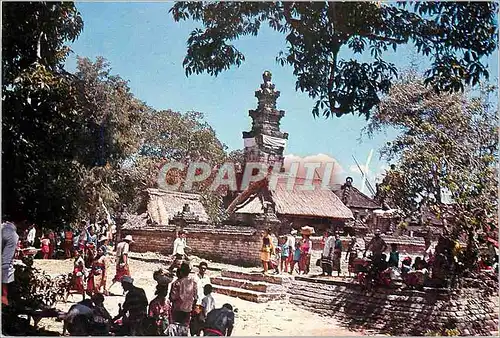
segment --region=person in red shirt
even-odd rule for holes
[[[41,248],[42,258],[45,259],[49,259],[50,249],[50,240],[48,234],[45,234],[42,238],[40,242],[41,242]]]
[[[50,242],[49,245],[49,249],[48,258],[50,259],[54,258],[55,246],[56,244],[55,239],[55,235],[53,231],[51,229],[48,234],[48,238]]]
[[[73,233],[69,227],[66,227],[64,234],[65,240],[64,244],[65,256],[67,259],[72,257],[73,237]]]

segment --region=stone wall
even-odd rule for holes
[[[428,289],[424,291],[408,290],[395,290],[383,288],[377,288],[373,292],[363,291],[359,285],[345,282],[329,280],[321,280],[303,277],[296,277],[289,290],[291,303],[298,306],[317,313],[337,317],[351,327],[377,330],[383,333],[389,333],[393,335],[422,335],[429,331],[437,332],[445,328],[458,329],[461,335],[489,335],[493,332],[498,331],[498,296],[494,298],[485,294],[484,290],[476,289],[465,289],[456,294],[446,290]]]
[[[389,247],[387,251],[387,256],[390,251],[390,244],[395,241],[398,245],[398,251],[400,252],[400,256],[407,254],[416,255],[414,254],[423,255],[426,249],[424,242],[422,238],[413,238],[406,236],[390,236],[386,241]],[[322,237],[318,236],[313,236],[310,238],[313,244],[313,250],[321,250],[321,243]],[[343,248],[343,252],[346,252],[348,248],[350,242],[350,238],[345,237],[341,237],[342,244]],[[365,237],[364,240],[367,245],[371,237]],[[364,247],[360,248],[364,250]],[[358,242],[359,244],[359,237]]]
[[[253,229],[233,227],[231,228],[184,228],[188,231],[187,238],[187,245],[192,248],[191,254],[198,256],[201,258],[219,262],[235,264],[245,266],[255,266],[260,264],[260,258],[261,238]],[[164,227],[151,227],[151,229],[123,229],[122,237],[131,234],[135,243],[131,246],[131,250],[135,252],[157,252],[162,254],[171,255],[173,250],[173,243],[175,239],[175,227],[169,226]]]

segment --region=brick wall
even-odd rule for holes
[[[191,254],[214,261],[239,265],[244,266],[256,266],[260,264],[260,257],[261,239],[258,233],[256,234],[254,230],[245,229],[239,230],[234,226],[232,230],[214,228],[198,229],[185,228],[188,232],[187,239],[187,245],[192,248]],[[162,254],[171,255],[173,250],[173,243],[175,239],[175,227],[163,227],[149,230],[123,230],[123,237],[129,234],[133,237],[135,243],[131,246],[131,250],[135,252],[157,252]]]
[[[314,283],[304,278],[296,277],[289,290],[291,303],[313,312],[329,316],[336,316],[349,326],[356,328],[374,329],[393,335],[424,335],[427,330],[437,331],[446,327],[459,329],[461,335],[490,335],[492,331],[498,331],[498,304],[493,297],[485,294],[484,290],[476,289],[463,289],[459,292],[443,290],[431,289],[424,291],[378,288],[373,292],[365,292],[356,284],[331,280]]]

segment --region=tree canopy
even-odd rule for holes
[[[436,92],[460,92],[468,84],[476,85],[480,79],[489,77],[483,57],[490,55],[497,47],[497,22],[495,16],[499,5],[495,2],[404,2],[392,3],[370,2],[177,2],[170,11],[175,21],[192,20],[200,22],[203,28],[194,29],[187,40],[188,50],[183,63],[187,76],[205,72],[215,76],[233,66],[240,66],[246,57],[232,43],[240,37],[248,35],[257,35],[262,25],[266,23],[274,30],[285,35],[286,51],[279,51],[277,59],[282,65],[291,65],[296,79],[296,89],[308,93],[316,102],[312,110],[315,117],[321,113],[326,116],[356,113],[368,117],[373,108],[380,102],[381,95],[387,94],[397,75],[396,65],[384,60],[384,52],[390,49],[396,51],[399,46],[412,43],[421,55],[431,58],[432,64],[425,74],[425,83],[431,85]],[[363,62],[355,57],[342,58],[341,53],[346,50],[355,56],[365,54],[370,62]]]
[[[394,164],[378,188],[378,198],[390,202],[392,207],[401,209],[406,216],[419,215],[424,207],[430,209],[442,219],[451,219],[446,228],[447,236],[455,240],[462,239],[464,234],[469,241],[478,233],[488,234],[497,229],[498,195],[497,189],[498,183],[498,111],[488,98],[490,94],[496,93],[496,88],[484,85],[480,94],[469,93],[437,94],[425,86],[424,80],[413,73],[411,73],[392,87],[389,94],[377,108],[366,131],[370,134],[389,126],[399,129],[401,133],[394,141],[388,143],[381,151],[382,156]]]
[[[68,50],[64,43],[77,39],[83,27],[83,22],[73,3],[42,3],[9,2],[3,3],[2,20],[3,24],[2,35],[2,68],[3,72],[2,91],[2,209],[4,214],[11,215],[16,212],[27,218],[49,224],[60,223],[75,217],[78,174],[78,169],[73,160],[74,140],[70,131],[79,124],[76,109],[76,92],[70,75],[62,69]]]

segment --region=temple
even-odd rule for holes
[[[255,93],[258,100],[257,109],[249,111],[249,115],[252,119],[252,127],[250,131],[243,133],[245,161],[245,166],[251,163],[259,163],[271,169],[280,168],[276,185],[271,185],[269,177],[250,184],[245,190],[231,196],[231,200],[227,208],[232,222],[257,228],[266,227],[274,228],[280,226],[298,228],[304,225],[313,226],[317,233],[331,227],[342,230],[346,222],[354,219],[351,211],[332,190],[323,188],[317,174],[310,182],[306,182],[306,177],[296,177],[285,171],[283,154],[288,138],[288,134],[280,130],[280,121],[285,116],[285,112],[276,108],[276,102],[280,94],[272,82],[272,74],[267,70],[263,74],[263,82]],[[312,183],[312,189],[304,189],[304,185]],[[273,219],[272,224],[263,220],[265,219]],[[239,175],[240,182],[242,173]],[[290,180],[294,183],[289,184]]]
[[[268,71],[263,72],[263,82],[260,87],[261,88],[254,93],[258,100],[258,105],[257,109],[249,111],[249,115],[252,119],[252,129],[247,132],[243,132],[244,149],[245,159],[245,163],[261,163],[268,164],[271,168],[278,164],[282,171],[283,169],[284,160],[283,153],[288,138],[288,134],[280,131],[280,121],[285,115],[285,111],[276,109],[276,99],[280,96],[280,92],[275,90],[275,85],[271,82],[272,74]]]

